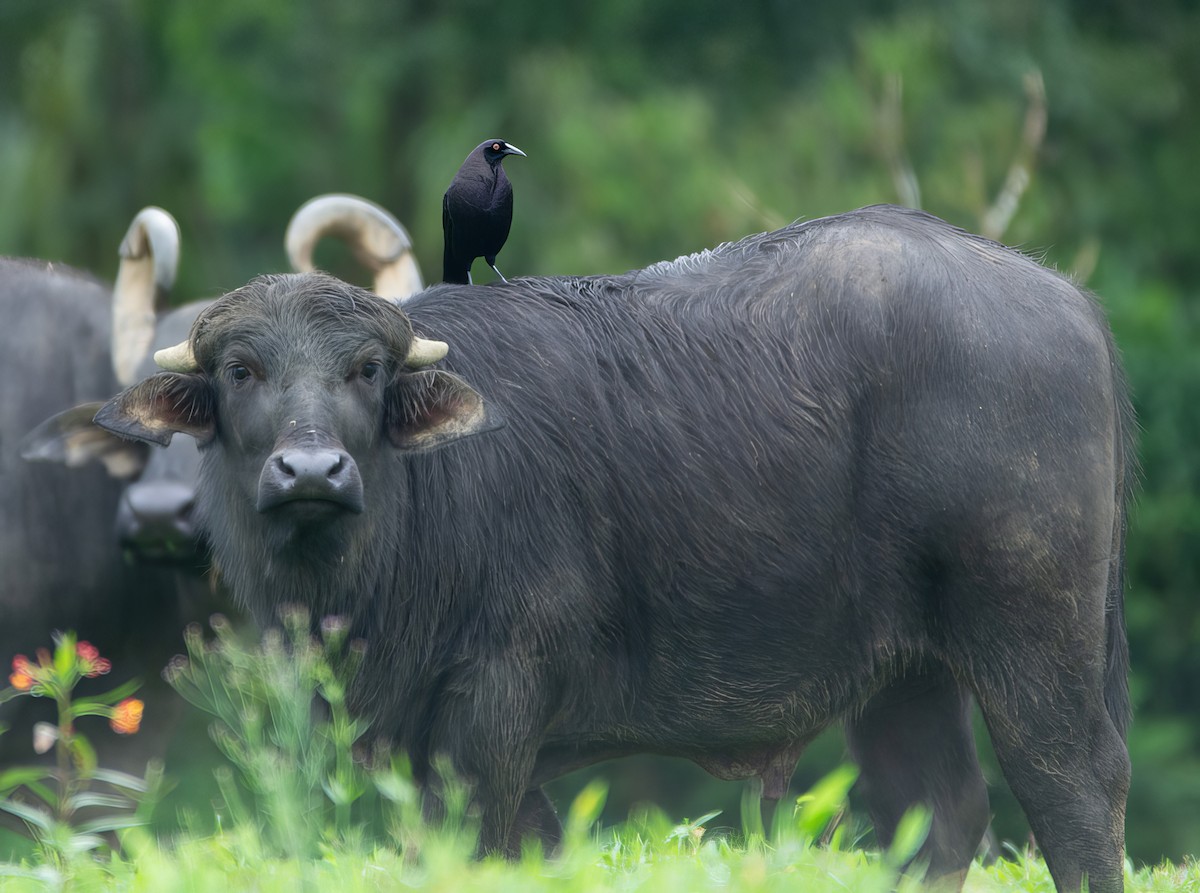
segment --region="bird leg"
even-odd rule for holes
[[[494,263],[489,263],[489,265],[500,278],[502,281],[507,282],[506,278],[499,270]]]

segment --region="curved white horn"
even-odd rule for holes
[[[180,254],[180,237],[178,225],[170,214],[161,208],[151,206],[142,209],[135,217],[120,244],[119,251],[121,259],[113,293],[111,348],[113,367],[118,380],[125,387],[136,381],[137,368],[148,352],[153,340],[157,310],[162,308],[174,283]]]
[[[162,349],[154,353],[154,361],[159,367],[167,371],[178,372],[194,372],[199,370],[199,365],[192,351],[189,339],[171,347]]]
[[[430,365],[440,360],[446,356],[449,348],[446,342],[426,339],[414,336],[407,356],[405,360],[405,366],[412,368],[417,368]]]
[[[357,196],[346,194],[327,194],[310,199],[296,211],[289,222],[285,236],[285,248],[293,269],[300,272],[314,271],[313,252],[316,244],[327,235],[338,236],[348,243],[360,263],[375,273],[374,290],[379,296],[400,302],[424,288],[420,271],[412,251],[412,244],[408,232],[391,213],[377,204]]]

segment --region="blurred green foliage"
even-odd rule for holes
[[[179,217],[185,242],[179,299],[207,296],[284,265],[281,234],[291,212],[314,193],[357,192],[392,209],[410,227],[427,280],[439,278],[441,194],[463,157],[482,139],[502,135],[530,154],[506,164],[516,192],[516,217],[502,263],[509,275],[621,271],[784,223],[882,201],[912,200],[968,229],[979,230],[1022,146],[1027,74],[1038,70],[1045,84],[1049,120],[1032,179],[1002,237],[1086,281],[1102,297],[1125,355],[1141,423],[1143,480],[1129,540],[1128,616],[1137,715],[1130,739],[1135,768],[1128,823],[1129,850],[1139,860],[1200,852],[1200,498],[1199,463],[1200,326],[1200,114],[1200,12],[1190,0],[1012,0],[1004,4],[973,0],[812,0],[803,4],[774,0],[605,0],[589,4],[406,0],[208,0],[4,0],[0,5],[0,253],[39,256],[114,275],[118,240],[138,207],[159,203]],[[995,799],[1002,834],[1020,839],[1015,807],[1000,794]],[[336,254],[324,262],[348,276]]]

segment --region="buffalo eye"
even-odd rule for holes
[[[376,361],[369,361],[360,368],[360,376],[365,380],[369,382],[373,382],[379,374],[382,367],[380,363]]]
[[[234,384],[240,384],[251,378],[251,373],[248,367],[244,365],[235,363],[227,367],[227,372],[230,379]]]

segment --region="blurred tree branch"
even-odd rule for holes
[[[1035,69],[1024,75],[1024,87],[1028,103],[1020,140],[1002,187],[992,202],[979,214],[978,231],[986,237],[999,241],[1008,227],[1019,206],[1020,200],[1030,184],[1047,125],[1047,106],[1044,82],[1040,71]],[[894,71],[885,77],[882,99],[876,109],[876,128],[881,152],[900,203],[913,208],[921,208],[920,183],[905,150],[903,115],[903,77]]]
[[[919,209],[921,205],[921,195],[919,182],[905,151],[904,142],[902,100],[903,94],[903,78],[897,71],[885,77],[883,96],[876,110],[877,131],[884,160],[887,165],[899,202],[906,206]]]
[[[1040,71],[1035,69],[1024,75],[1024,86],[1028,102],[1021,139],[1010,166],[1003,186],[993,202],[980,217],[979,230],[984,236],[999,241],[1006,230],[1019,205],[1020,199],[1030,184],[1039,151],[1045,136],[1047,121],[1047,106],[1044,82]]]

